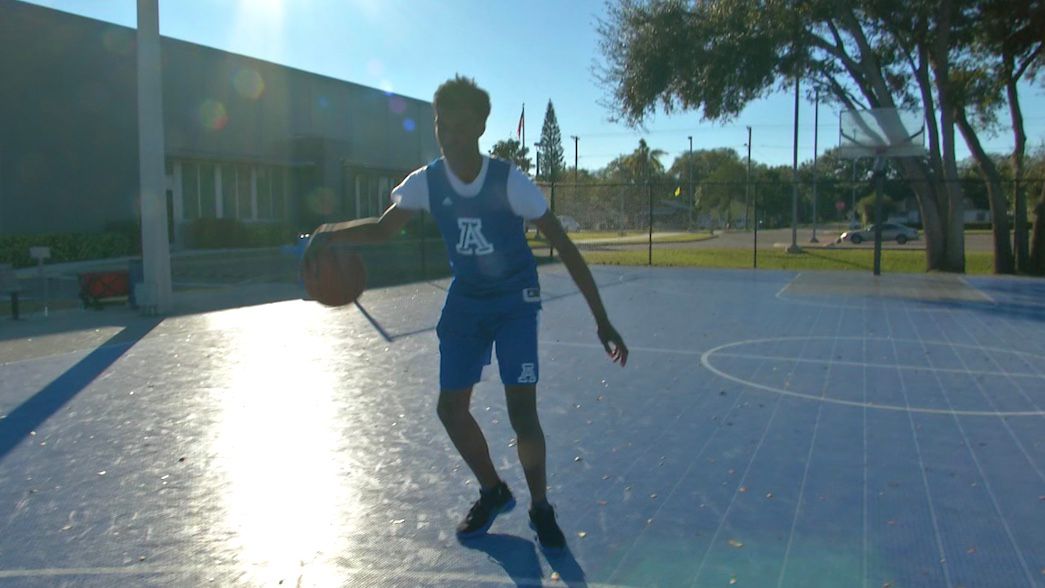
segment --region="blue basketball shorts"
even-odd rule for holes
[[[521,302],[507,306],[497,305],[493,308],[484,308],[482,304],[473,305],[448,302],[443,310],[437,329],[440,353],[440,390],[460,390],[470,388],[480,380],[483,368],[491,363],[492,351],[496,350],[501,380],[505,385],[532,385],[538,383],[539,373],[537,342],[539,323],[540,303]]]

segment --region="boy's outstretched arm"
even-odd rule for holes
[[[566,234],[556,216],[550,210],[533,222],[559,252],[560,258],[588,304],[597,324],[597,334],[607,353],[614,362],[620,362],[621,366],[626,365],[628,350],[622,339],[610,322],[600,297],[597,286],[586,263],[574,244]]]
[[[316,253],[328,244],[340,242],[361,243],[377,243],[385,241],[397,235],[412,217],[414,213],[409,210],[401,208],[393,204],[379,217],[372,217],[334,223],[327,223],[319,226],[312,234],[303,256],[303,265],[307,268],[315,257]]]

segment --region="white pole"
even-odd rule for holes
[[[159,29],[158,0],[137,0],[138,106],[140,193],[144,287],[137,301],[145,313],[161,314],[170,310],[172,292],[165,184],[165,152],[162,95],[162,71]]]

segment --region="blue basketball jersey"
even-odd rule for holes
[[[452,187],[447,176],[447,163],[441,158],[426,166],[426,174],[429,191],[429,209],[439,228],[446,246],[454,279],[450,289],[450,294],[474,298],[492,298],[514,293],[526,296],[528,291],[539,287],[535,259],[525,237],[524,220],[511,209],[507,193],[507,183],[510,163],[489,157],[485,180],[479,193],[473,197],[462,197]]]

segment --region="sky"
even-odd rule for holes
[[[438,84],[459,73],[473,78],[491,94],[492,112],[480,146],[485,153],[499,140],[514,138],[524,103],[527,146],[538,140],[549,100],[553,103],[560,127],[567,166],[573,166],[575,135],[579,168],[593,170],[636,148],[640,139],[667,154],[661,159],[666,168],[692,145],[693,150],[729,147],[746,157],[747,126],[752,127],[752,161],[773,165],[792,165],[793,93],[778,92],[749,105],[737,118],[727,122],[703,122],[698,111],[668,115],[660,111],[639,130],[609,120],[613,112],[605,105],[610,93],[597,79],[596,69],[601,60],[597,23],[605,13],[605,0],[529,0],[520,3],[501,0],[447,0],[440,2],[417,0],[159,0],[161,35],[248,56],[428,101]],[[831,105],[820,104],[818,132],[814,132],[814,104],[803,97],[799,115],[799,161],[806,161],[838,144],[839,114]],[[136,0],[30,0],[36,4],[134,28],[136,24]],[[1045,145],[1045,88],[1024,85],[1022,98],[1030,149]],[[1006,153],[1012,149],[1011,131],[1004,126],[984,141],[988,151]],[[959,138],[958,158],[966,158],[969,153]]]

